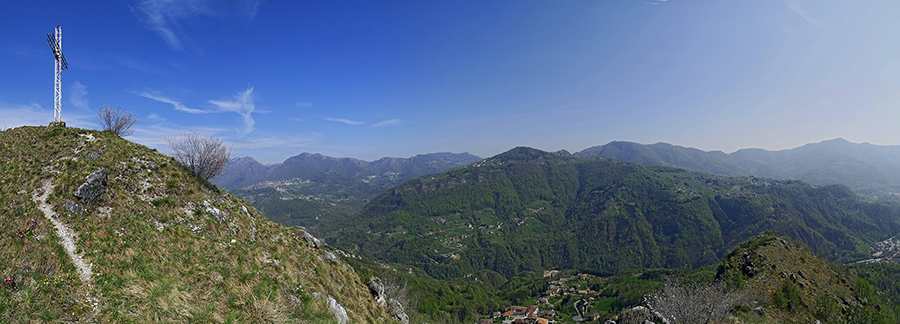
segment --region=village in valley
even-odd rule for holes
[[[537,301],[537,305],[521,306],[512,306],[493,312],[489,318],[481,319],[477,324],[492,324],[496,323],[511,324],[537,324],[579,322],[597,322],[601,316],[600,312],[594,309],[598,301],[599,293],[589,287],[588,278],[596,279],[597,277],[583,273],[572,275],[561,275],[559,270],[546,270],[543,277],[549,279],[548,288]],[[558,306],[550,301],[551,299],[558,302],[565,299],[571,301]],[[559,313],[556,307],[566,307],[565,311]],[[577,314],[570,317],[565,314]]]

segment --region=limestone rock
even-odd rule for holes
[[[329,311],[334,315],[336,319],[339,324],[345,324],[349,323],[349,318],[347,314],[345,309],[331,296],[327,296],[328,307]]]
[[[394,299],[390,299],[390,306],[389,313],[397,319],[403,324],[409,324],[409,317],[405,312],[401,303]]]
[[[337,256],[336,257],[333,253],[326,251],[323,258],[325,262],[332,263],[339,263],[340,261]]]
[[[93,161],[101,158],[102,157],[102,153],[99,151],[94,151],[86,154],[85,158],[90,161]]]
[[[68,217],[76,216],[80,216],[83,211],[83,207],[79,204],[71,200],[67,199],[64,204],[63,206],[67,212]]]
[[[316,248],[321,248],[327,245],[325,243],[323,240],[317,238],[310,234],[302,227],[298,227],[298,229],[302,234],[303,238],[311,245]]]
[[[88,175],[85,179],[85,183],[81,184],[76,190],[73,195],[77,198],[82,200],[92,206],[102,194],[106,192],[107,189],[108,173],[105,169],[101,168],[96,171]]]
[[[384,293],[385,288],[382,282],[378,277],[372,276],[366,283],[370,291],[375,299],[383,308],[387,308],[387,302]]]

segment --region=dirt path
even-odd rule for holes
[[[83,282],[90,284],[92,276],[92,265],[85,263],[81,256],[76,253],[77,249],[75,243],[75,233],[64,224],[56,219],[51,207],[46,201],[53,188],[52,182],[48,179],[42,180],[42,191],[33,193],[33,201],[37,204],[39,209],[43,212],[46,218],[52,222],[57,231],[58,236],[61,238],[61,243],[77,269],[80,277]]]

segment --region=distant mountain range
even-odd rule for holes
[[[678,168],[630,164],[610,159],[580,158],[562,152],[552,153],[521,147],[470,165],[423,178],[412,179],[376,197],[359,213],[345,220],[332,232],[325,234],[338,246],[387,261],[418,266],[437,278],[453,278],[484,270],[496,271],[508,277],[552,269],[586,269],[611,274],[648,267],[692,268],[713,264],[740,242],[769,229],[807,243],[814,251],[834,261],[858,260],[867,257],[872,244],[900,232],[900,205],[868,201],[840,185],[815,187],[795,180],[775,180],[753,177],[726,177],[688,171]],[[632,144],[637,150],[646,147]]]
[[[299,225],[309,227],[314,230],[324,222],[337,221],[343,217],[358,212],[370,198],[409,179],[443,171],[475,162],[482,159],[469,153],[434,153],[417,155],[409,158],[399,158],[387,157],[371,162],[350,158],[337,158],[316,154],[304,153],[289,158],[279,164],[263,165],[251,157],[236,158],[231,160],[222,174],[210,181],[237,196],[243,198],[255,206],[271,219],[288,226]]]
[[[730,154],[719,151],[705,151],[662,143],[648,145],[617,141],[604,145],[588,148],[573,155],[580,157],[596,157],[616,159],[624,162],[648,165],[671,166],[696,171],[729,176],[742,176],[749,175],[784,180],[789,179],[802,181],[815,185],[843,184],[860,194],[870,196],[897,195],[900,191],[900,146],[883,146],[866,143],[853,143],[840,138],[817,143],[808,144],[792,149],[773,151],[758,149],[742,149]]]
[[[339,220],[346,216],[359,212],[369,199],[390,188],[410,179],[477,162],[482,159],[472,154],[436,153],[418,155],[408,158],[384,158],[371,162],[350,158],[336,158],[317,154],[303,153],[276,164],[264,165],[251,157],[236,158],[230,161],[224,173],[213,179],[213,183],[248,201],[274,220],[286,225],[302,225],[315,231],[326,222]],[[689,170],[727,176],[745,176],[750,175],[781,180],[799,180],[815,185],[843,184],[858,194],[870,197],[896,197],[900,191],[900,146],[882,146],[865,143],[853,143],[839,138],[785,150],[744,149],[728,154],[718,151],[706,151],[663,143],[645,145],[631,142],[616,141],[603,145],[591,147],[573,154],[577,157],[590,158],[596,157],[614,159],[629,163],[683,168]],[[570,155],[566,150],[554,153],[560,156]]]

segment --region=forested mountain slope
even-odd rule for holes
[[[879,196],[900,194],[900,146],[884,146],[865,143],[853,143],[839,138],[818,143],[809,144],[793,149],[774,151],[759,149],[744,149],[728,154],[718,151],[709,152],[663,143],[646,145],[628,142],[612,142],[608,144],[589,148],[573,154],[580,157],[597,157],[610,158],[631,163],[684,168],[689,170],[729,176],[743,176],[750,175],[785,180],[790,179],[799,180],[816,185],[842,184],[863,195]]]
[[[715,263],[738,243],[767,230],[784,234],[808,244],[815,252],[834,260],[844,261],[865,258],[869,243],[900,233],[900,208],[892,204],[867,202],[844,186],[813,186],[796,181],[781,181],[751,177],[730,178],[686,171],[681,169],[630,164],[608,159],[586,159],[520,147],[480,162],[422,179],[413,179],[378,196],[330,237],[340,246],[389,261],[417,265],[436,277],[458,277],[483,269],[490,269],[508,276],[552,268],[567,269],[590,269],[604,273],[617,273],[625,270],[650,267],[691,268]]]

